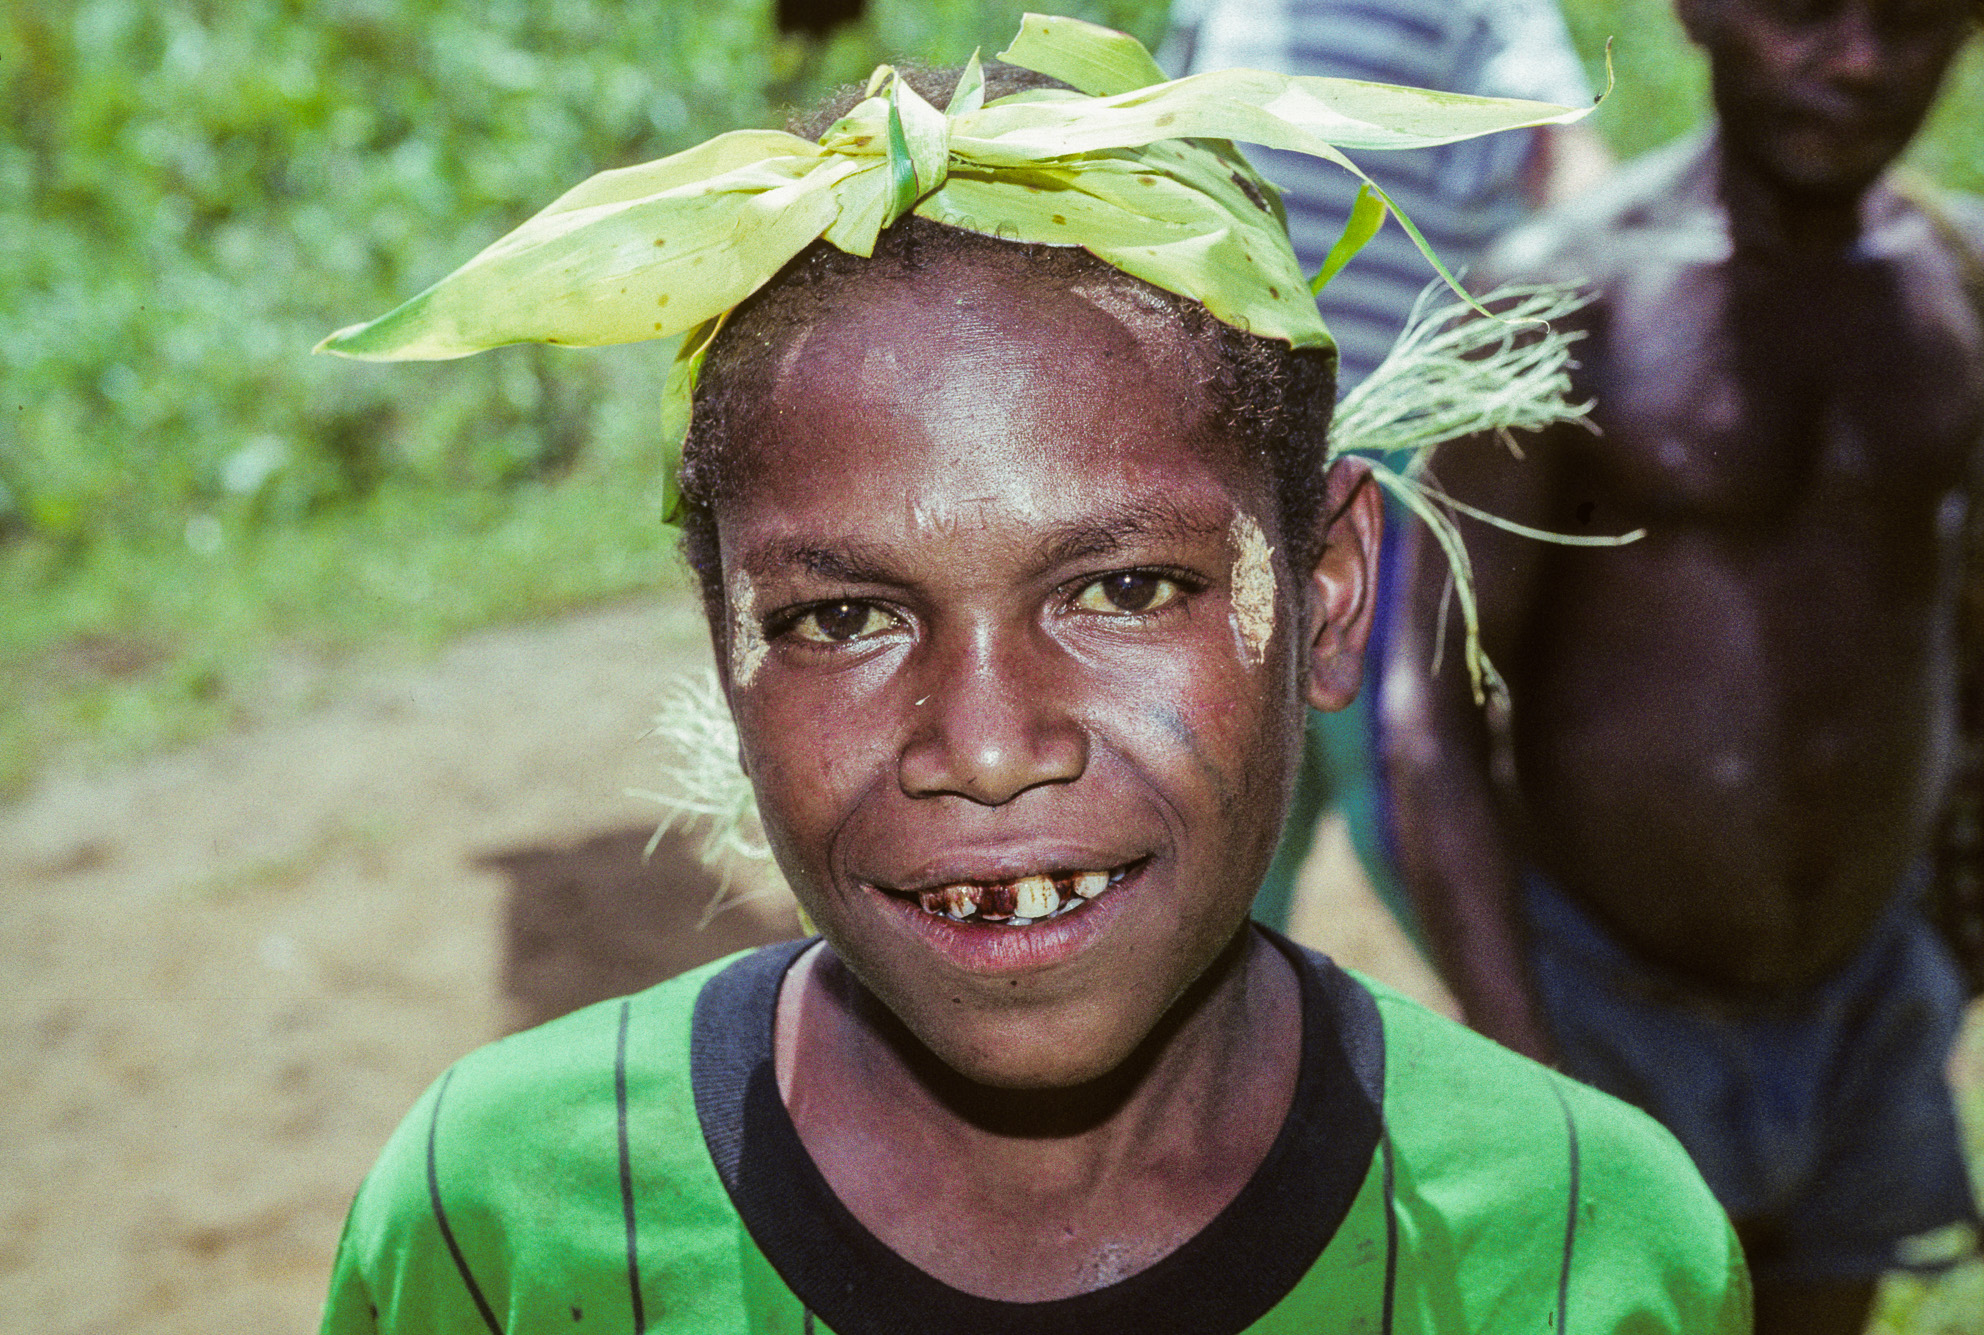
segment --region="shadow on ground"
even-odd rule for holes
[[[501,984],[511,1006],[511,1027],[527,1028],[599,1000],[634,992],[731,952],[799,935],[799,925],[784,895],[725,909],[704,925],[702,916],[719,889],[716,877],[699,863],[678,832],[670,831],[647,858],[642,856],[652,828],[612,831],[566,847],[527,848],[484,857],[479,863],[509,879],[504,918]]]

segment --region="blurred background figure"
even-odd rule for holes
[[[1554,0],[1181,0],[1172,7],[1172,30],[1159,60],[1176,75],[1232,66],[1394,83],[1453,92],[1579,105],[1593,93]],[[1449,268],[1463,274],[1493,240],[1536,208],[1574,192],[1605,174],[1611,159],[1595,132],[1582,123],[1511,133],[1436,149],[1359,155],[1358,163],[1408,215]],[[1417,928],[1386,849],[1380,776],[1373,759],[1372,728],[1383,683],[1373,673],[1352,708],[1337,716],[1311,712],[1307,750],[1284,840],[1255,907],[1258,919],[1286,929],[1294,918],[1297,877],[1327,812],[1341,817],[1370,884],[1416,938]],[[1389,350],[1433,272],[1403,229],[1390,221],[1318,301],[1340,349],[1339,395],[1363,380]],[[1315,272],[1347,221],[1360,181],[1330,164],[1289,152],[1249,146],[1248,157],[1282,192],[1294,247],[1307,272]],[[1380,662],[1397,596],[1397,554],[1403,511],[1392,507],[1371,662]]]
[[[1476,1028],[1645,1107],[1674,1129],[1736,1221],[1756,1276],[1760,1332],[1859,1331],[1902,1239],[1976,1218],[1945,1066],[1967,996],[1959,968],[1927,912],[1934,836],[1962,747],[1960,615],[1984,443],[1984,206],[1885,176],[1924,120],[1953,58],[1984,12],[1973,0],[1681,0],[1680,18],[1710,58],[1717,122],[1508,237],[1478,268],[1479,282],[1592,280],[1601,296],[1584,314],[1578,383],[1600,429],[1443,447],[1432,470],[1453,495],[1501,516],[1564,534],[1647,533],[1619,549],[1568,548],[1470,526],[1486,648],[1508,679],[1508,707],[1482,711],[1461,672],[1425,676],[1443,611],[1444,563],[1431,542],[1415,542],[1409,611],[1391,649],[1384,728],[1401,854],[1442,969]]]
[[[778,31],[785,34],[802,34],[816,39],[826,37],[838,27],[860,21],[865,9],[865,0],[775,0],[775,20]]]

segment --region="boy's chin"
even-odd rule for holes
[[[1907,137],[1892,135],[1842,143],[1821,134],[1786,131],[1760,137],[1746,146],[1753,161],[1781,187],[1814,200],[1847,200],[1857,196],[1873,184],[1906,146]]]
[[[1044,1017],[985,1019],[977,1023],[953,1016],[930,1017],[937,1023],[919,1024],[920,1016],[898,1016],[922,1044],[954,1076],[971,1085],[1012,1093],[1072,1091],[1105,1082],[1129,1062],[1160,1017],[1152,1016],[1149,1024],[1138,1024],[1134,1017],[1121,1017],[1101,1035],[1081,1021]]]
[[[890,979],[886,975],[865,980],[863,985],[880,1007],[884,1030],[895,1029],[893,1041],[911,1066],[922,1068],[925,1079],[969,1100],[973,1090],[1015,1093],[1069,1091],[1104,1084],[1135,1061],[1144,1043],[1165,1020],[1168,999],[1133,988],[1095,990],[1116,991],[1115,1004],[1098,1004],[1094,992],[1032,997],[960,995],[959,988],[919,986],[924,980]]]

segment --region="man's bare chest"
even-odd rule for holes
[[[1612,503],[1633,512],[1636,522],[1729,525],[1760,531],[1800,522],[1915,521],[1936,514],[1947,496],[1963,487],[1984,430],[1984,330],[1949,268],[1929,258],[1818,274],[1802,285],[1795,271],[1737,281],[1724,263],[1625,279],[1608,294],[1602,325],[1586,357],[1585,376],[1601,431],[1588,456]]]

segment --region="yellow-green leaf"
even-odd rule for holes
[[[1101,97],[1164,82],[1167,77],[1143,45],[1130,35],[1081,20],[1030,13],[1023,14],[1021,28],[1012,43],[996,57],[1001,61],[1058,79],[1083,93]]]
[[[1326,255],[1317,273],[1310,283],[1311,293],[1319,293],[1342,269],[1380,230],[1388,212],[1386,201],[1375,192],[1369,182],[1360,185],[1344,230]]]
[[[978,174],[966,165],[954,169],[944,188],[919,205],[918,213],[934,220],[1024,242],[1081,245],[1109,263],[1166,290],[1203,301],[1214,316],[1265,337],[1283,338],[1297,346],[1318,346],[1330,341],[1296,262],[1266,214],[1254,212],[1260,223],[1212,204],[1202,192],[1127,156],[1119,161],[1083,161],[1078,168],[1049,163],[1016,179],[1012,173]]]
[[[941,185],[947,167],[950,150],[950,120],[921,97],[912,87],[898,80],[892,93],[891,106],[899,115],[905,144],[914,167],[919,194]]]
[[[944,113],[947,117],[955,117],[977,111],[983,106],[985,92],[983,71],[978,50],[974,50],[955,87]]]
[[[953,132],[953,150],[989,164],[1140,145],[1175,136],[1229,139],[1337,159],[1340,149],[1399,149],[1434,146],[1502,130],[1576,121],[1591,110],[1534,102],[1475,97],[1340,79],[1290,76],[1258,70],[1225,68],[1150,87],[1096,99],[1001,99],[960,120]]]
[[[706,353],[726,318],[720,315],[691,330],[679,345],[664,385],[661,410],[661,435],[664,483],[662,514],[664,522],[677,522],[681,501],[678,475],[682,452],[693,412],[693,398]]]
[[[1072,20],[1029,15],[1007,57],[1108,97],[1042,90],[985,104],[969,73],[951,100],[957,115],[940,114],[884,66],[870,79],[870,95],[815,144],[773,132],[740,132],[645,166],[601,174],[579,186],[420,296],[372,323],[340,331],[321,346],[351,357],[440,359],[526,339],[581,346],[667,336],[695,326],[737,304],[815,237],[867,256],[882,227],[921,197],[920,212],[986,233],[1080,245],[1152,283],[1202,301],[1217,317],[1307,346],[1328,339],[1297,287],[1276,201],[1232,150],[1231,139],[1309,153],[1370,181],[1339,149],[1425,147],[1496,130],[1575,120],[1587,110],[1246,70],[1221,70],[1167,83],[1135,39]],[[1382,217],[1383,192],[1374,187],[1339,248]],[[1399,220],[1442,277],[1452,277],[1407,217]],[[1062,205],[1035,197],[1052,187]]]
[[[539,215],[421,294],[369,324],[338,331],[321,345],[324,350],[365,359],[428,360],[460,356],[523,340],[590,347],[664,337],[695,326],[733,306],[836,220],[840,205],[835,186],[863,169],[861,160],[832,156],[825,160],[795,156],[760,161],[703,183],[677,186],[654,196]]]
[[[889,105],[887,133],[889,184],[890,193],[888,210],[884,222],[885,226],[909,211],[915,203],[918,193],[917,171],[911,157],[902,121],[900,96],[903,84],[898,80],[894,87]]]
[[[649,163],[600,172],[567,191],[538,213],[537,218],[647,197],[681,186],[703,182],[757,162],[780,157],[819,158],[827,151],[808,140],[781,131],[743,130],[725,133],[697,146]]]

